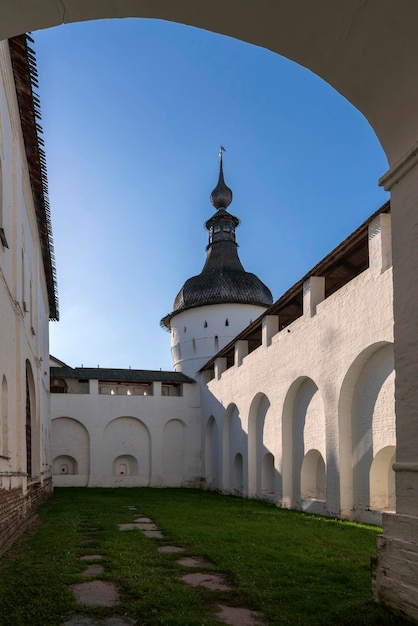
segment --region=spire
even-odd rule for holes
[[[225,209],[231,204],[233,196],[232,192],[230,188],[226,186],[224,179],[223,170],[223,152],[226,151],[224,147],[220,145],[219,156],[220,162],[220,166],[219,177],[217,185],[212,192],[210,196],[210,200],[212,204],[217,210],[221,209]]]
[[[246,272],[239,258],[235,234],[235,230],[239,223],[239,219],[231,214],[226,209],[232,201],[232,192],[225,184],[223,174],[222,154],[225,149],[221,146],[219,155],[220,161],[220,170],[218,183],[210,197],[212,203],[216,210],[215,214],[204,224],[209,232],[209,242],[206,248],[207,257],[201,273],[188,279],[175,298],[173,312],[163,318],[162,324],[169,329],[172,316],[182,311],[201,306],[228,303],[251,304],[267,308],[272,304],[272,296],[270,291],[255,274]]]

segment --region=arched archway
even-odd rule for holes
[[[1,430],[0,434],[1,438],[0,450],[0,454],[6,457],[8,456],[8,425],[9,427],[8,418],[9,420],[8,413],[9,402],[8,395],[8,386],[7,379],[4,374],[2,378],[1,395],[1,419],[0,426]]]

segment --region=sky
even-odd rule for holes
[[[225,180],[235,196],[228,210],[242,221],[236,232],[240,258],[246,270],[254,273],[271,289],[274,301],[389,198],[378,185],[378,179],[387,169],[387,160],[369,123],[354,107],[325,82],[301,66],[261,48],[198,29],[158,20],[129,19],[97,21],[63,26],[33,33],[37,58],[58,283],[60,322],[50,322],[50,353],[72,366],[172,370],[169,333],[160,328],[160,319],[172,310],[174,298],[186,279],[201,272],[205,259],[208,234],[203,224],[215,212],[208,199],[219,178],[219,145],[225,146],[224,163]]]

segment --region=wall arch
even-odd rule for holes
[[[87,429],[80,421],[74,418],[62,416],[52,419],[51,424],[51,449],[53,462],[52,467],[53,481],[55,486],[87,486],[89,480],[90,464],[90,437]],[[65,472],[61,469],[66,465]]]
[[[29,360],[26,360],[26,372],[25,381],[26,391],[25,414],[25,432],[26,454],[26,468],[28,479],[40,475],[40,436],[39,417],[37,414],[37,401],[35,381],[31,364]]]
[[[373,344],[359,354],[348,370],[341,387],[338,408],[339,432],[341,515],[366,520],[365,513],[370,507],[370,471],[375,451],[390,445],[396,446],[394,395],[394,363],[392,343],[384,341]]]
[[[310,377],[300,377],[293,382],[288,391],[283,405],[282,424],[283,460],[282,465],[283,505],[292,508],[297,508],[301,506],[301,474],[303,461],[306,453],[313,448],[318,449],[322,456],[325,457],[326,442],[325,437],[325,416],[323,402],[318,387]]]
[[[396,507],[395,473],[393,469],[393,464],[395,461],[395,446],[386,446],[375,454],[370,470],[370,508],[375,510],[384,511],[395,511]]]
[[[301,473],[301,498],[303,499],[326,500],[326,476],[325,463],[321,454],[318,450],[312,449],[305,454],[302,464]]]
[[[9,408],[8,389],[7,377],[4,374],[2,378],[1,395],[1,411],[0,434],[1,439],[0,442],[0,454],[4,456],[9,456],[8,433]]]
[[[149,431],[145,424],[140,420],[134,417],[126,416],[121,416],[110,421],[106,426],[103,432],[101,440],[101,473],[104,478],[106,484],[120,484],[128,486],[148,486],[150,481],[151,469],[151,439]],[[121,475],[115,476],[114,471],[114,460],[119,457],[132,457],[138,460],[138,474],[125,477]]]
[[[115,458],[113,462],[113,474],[116,476],[138,476],[138,462],[136,458],[132,455],[122,455]]]
[[[263,497],[263,460],[266,454],[271,452],[271,448],[273,444],[273,431],[271,423],[270,428],[269,446],[266,445],[265,436],[265,428],[270,407],[270,402],[268,398],[265,394],[260,392],[256,394],[250,406],[248,424],[248,495],[251,497]]]
[[[223,432],[223,466],[222,487],[226,492],[233,493],[236,491],[236,482],[235,461],[237,454],[241,455],[242,460],[243,476],[241,493],[244,493],[246,486],[244,478],[245,476],[245,467],[247,455],[247,436],[243,429],[240,414],[238,408],[235,404],[230,404],[227,408],[225,414]]]
[[[182,420],[176,419],[172,419],[165,424],[163,434],[163,485],[171,487],[179,487],[183,484],[184,474],[185,442],[186,425]]]
[[[218,427],[215,418],[211,415],[206,424],[204,440],[204,474],[207,487],[214,489],[219,489],[219,447],[220,447]]]

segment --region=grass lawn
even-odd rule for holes
[[[0,626],[58,626],[75,612],[81,612],[72,595],[69,585],[83,580],[81,573],[85,565],[78,558],[84,554],[102,554],[106,572],[100,578],[117,581],[123,603],[112,609],[82,607],[83,614],[102,616],[114,614],[128,615],[142,625],[199,626],[220,624],[211,613],[216,601],[262,611],[270,624],[403,626],[410,623],[377,607],[371,599],[370,557],[375,554],[378,528],[312,516],[276,508],[265,503],[192,490],[162,489],[56,489],[54,495],[40,510],[39,519],[0,560]],[[185,586],[178,577],[192,570],[176,564],[177,555],[157,553],[156,545],[162,543],[187,547],[186,555],[203,556],[212,561],[234,586],[233,592],[216,592]],[[152,519],[164,533],[164,540],[147,539],[138,531],[119,532],[116,524],[131,522],[138,515],[127,509],[128,505],[137,506],[139,513]]]

